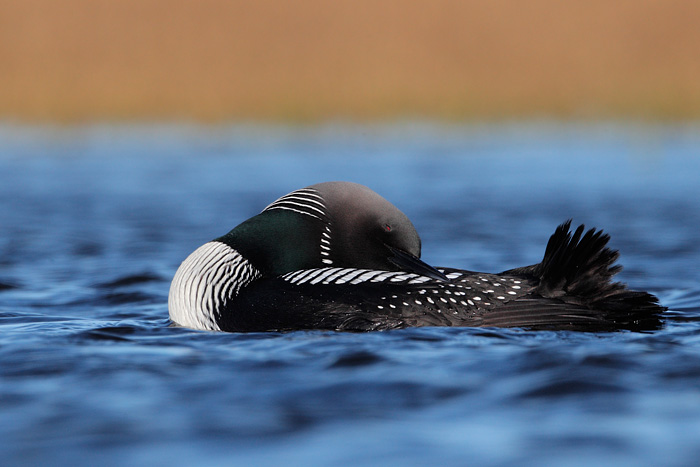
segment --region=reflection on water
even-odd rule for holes
[[[692,464],[700,454],[700,285],[698,233],[700,227],[700,138],[695,128],[665,127],[546,125],[452,127],[407,125],[380,127],[336,126],[294,129],[237,126],[228,128],[166,127],[0,128],[0,448],[7,464],[67,462],[85,464],[301,463],[330,464],[440,461],[445,464],[561,463]],[[635,288],[652,290],[670,310],[665,328],[657,332],[604,334],[487,329],[417,329],[367,334],[304,332],[243,335],[199,332],[168,326],[166,305],[169,282],[179,262],[197,246],[224,233],[280,195],[314,182],[341,179],[367,184],[407,213],[423,238],[423,257],[431,264],[492,271],[538,262],[554,226],[568,218],[607,230],[621,253],[622,278]]]

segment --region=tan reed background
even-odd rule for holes
[[[694,0],[351,0],[253,0],[0,0],[0,118],[31,121],[146,120],[154,119],[315,121],[332,118],[360,119],[431,118],[445,119],[558,118],[648,118],[697,119],[700,115],[700,1]]]

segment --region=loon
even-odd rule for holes
[[[234,332],[287,331],[305,329],[349,331],[371,331],[423,326],[518,327],[534,330],[641,331],[658,329],[661,325],[661,313],[665,310],[650,293],[629,290],[625,285],[611,279],[622,267],[614,265],[619,253],[607,247],[609,236],[601,231],[580,226],[571,234],[571,219],[560,225],[549,240],[541,263],[497,273],[488,273],[431,266],[421,260],[421,239],[406,214],[366,186],[348,182],[324,182],[294,191],[269,204],[261,213],[245,221],[226,234],[199,247],[182,262],[172,281],[168,301],[170,320],[177,325],[194,329]]]

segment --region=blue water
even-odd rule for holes
[[[454,126],[411,124],[380,126],[331,125],[296,128],[248,126],[92,126],[69,128],[0,125],[0,456],[2,465],[485,465],[696,465],[700,452],[700,127],[696,125],[591,124],[533,124]],[[670,310],[664,329],[651,333],[536,332],[514,329],[426,328],[364,334],[321,332],[234,334],[201,332],[169,326],[166,301],[170,280],[180,262],[199,245],[224,233],[286,192],[317,182],[337,179],[364,183],[393,202],[412,219],[423,239],[423,258],[433,265],[495,271],[538,262],[555,225],[568,218],[607,230],[625,268],[619,279],[657,294]]]

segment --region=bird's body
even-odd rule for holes
[[[225,235],[200,247],[182,263],[172,282],[169,299],[170,316],[173,322],[191,328],[228,331],[271,331],[309,329],[364,331],[423,326],[484,326],[597,331],[626,329],[646,330],[659,328],[662,309],[654,295],[630,290],[611,278],[620,268],[613,265],[619,254],[606,247],[608,236],[592,229],[585,233],[582,225],[571,235],[569,222],[560,225],[550,239],[542,263],[494,274],[430,266],[420,260],[420,239],[409,219],[393,205],[366,187],[346,182],[328,182],[301,189],[280,198],[262,212]]]

